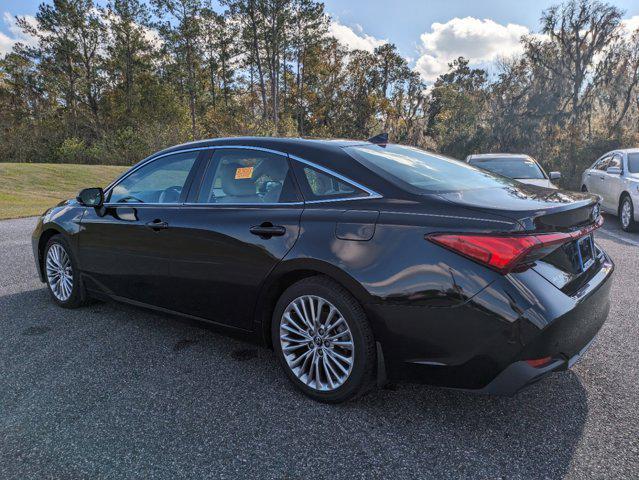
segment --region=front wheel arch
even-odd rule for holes
[[[621,224],[623,229],[627,231],[636,231],[638,226],[636,221],[634,220],[635,206],[632,197],[628,191],[623,191],[619,198],[618,204],[617,215]],[[626,198],[630,201],[631,209],[631,216],[629,225],[628,229],[624,228],[622,222],[622,212],[621,212],[624,201]]]
[[[63,232],[55,228],[49,227],[42,232],[38,240],[38,252],[37,250],[38,258],[38,267],[41,281],[45,283],[44,262],[44,252],[49,239],[55,235],[62,234],[63,236]]]

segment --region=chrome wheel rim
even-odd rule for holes
[[[304,295],[293,300],[284,311],[280,321],[280,340],[282,351],[288,366],[298,379],[310,388],[319,391],[332,391],[343,385],[350,376],[354,361],[354,344],[352,334],[346,321],[338,309],[323,297],[309,295]]]
[[[47,252],[46,263],[46,272],[49,286],[54,296],[61,301],[67,301],[71,296],[73,288],[73,273],[70,258],[65,250],[60,244],[53,243]]]
[[[631,207],[630,202],[627,200],[623,203],[622,207],[621,218],[622,224],[624,227],[628,227],[630,223],[631,215]]]

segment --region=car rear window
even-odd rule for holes
[[[628,171],[631,173],[639,173],[639,153],[629,153],[628,156]]]
[[[483,169],[505,176],[516,179],[544,179],[545,175],[535,161],[526,157],[486,157],[471,159],[469,163]]]
[[[364,145],[344,147],[345,151],[370,169],[399,186],[415,193],[441,193],[464,190],[502,187],[506,185],[516,185],[514,181],[509,179],[478,168],[461,161],[412,147],[390,144],[385,146],[369,145]]]

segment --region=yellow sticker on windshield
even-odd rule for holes
[[[252,177],[254,168],[252,167],[241,167],[236,169],[235,175],[235,179],[249,179]]]

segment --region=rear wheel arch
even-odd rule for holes
[[[255,330],[263,344],[271,349],[271,326],[273,314],[277,303],[282,294],[292,285],[305,278],[317,276],[326,277],[341,286],[357,300],[362,308],[366,311],[365,305],[368,301],[369,294],[347,273],[327,263],[315,260],[293,261],[283,263],[270,274],[261,288],[254,314]]]

